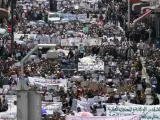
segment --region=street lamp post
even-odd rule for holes
[[[34,52],[38,50],[39,47],[46,48],[50,48],[54,49],[56,46],[56,44],[38,44],[22,59],[20,63],[21,63],[21,69],[20,76],[21,74],[21,79],[17,86],[17,120],[40,120],[41,118],[41,114],[40,110],[41,106],[41,102],[40,95],[39,95],[34,91],[29,91],[27,85],[26,87],[26,83],[24,81],[24,63]],[[47,57],[50,58],[58,58],[58,53],[53,50],[49,50],[47,53]]]
[[[28,60],[29,57],[36,51],[38,51],[36,50],[40,47],[45,48],[55,48],[56,46],[56,44],[40,44],[36,45],[22,60],[21,61],[21,71],[20,76],[21,74],[21,81],[25,80],[24,79],[24,63],[27,59]],[[25,84],[21,83],[21,88],[19,89],[24,90],[24,85]]]
[[[130,0],[128,0],[128,30],[130,30],[130,20],[131,22],[130,17]]]
[[[11,0],[11,52],[13,52],[14,42],[14,6],[13,3],[14,5],[14,0]]]

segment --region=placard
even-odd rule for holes
[[[104,108],[97,108],[96,111],[97,111],[97,115],[100,116],[104,113]]]
[[[142,84],[137,84],[137,90],[142,90],[143,89]]]
[[[77,18],[76,14],[68,14],[67,17],[69,20],[69,21],[73,21],[77,20]]]
[[[61,110],[62,106],[62,103],[60,102],[53,102],[55,103],[42,107],[46,110],[47,114],[53,114],[53,112],[59,112],[57,111]]]
[[[56,96],[58,97],[53,97],[53,102],[60,102],[60,96]]]
[[[97,102],[102,101],[101,96],[94,96],[94,101]]]
[[[88,84],[88,88],[92,90],[98,90],[98,84],[95,82],[91,82]]]
[[[5,89],[9,90],[10,88],[10,86],[8,85],[3,85],[3,89]]]
[[[78,14],[77,16],[78,20],[87,20],[87,14]]]
[[[104,62],[96,63],[83,63],[79,62],[78,65],[78,71],[93,71],[97,70],[102,71],[104,70]]]
[[[46,95],[45,97],[45,101],[51,101],[52,99],[52,95]]]

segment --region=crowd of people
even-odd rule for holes
[[[114,4],[112,2],[99,1],[94,3],[90,3],[86,1],[71,1],[66,1],[57,2],[57,8],[61,13],[80,14],[86,14],[86,18],[93,22],[83,23],[77,20],[66,23],[52,24],[48,23],[49,1],[37,2],[33,1],[29,2],[22,1],[17,3],[17,7],[14,12],[15,40],[13,50],[11,50],[10,40],[10,36],[4,36],[0,41],[0,70],[1,74],[0,81],[0,86],[8,85],[11,87],[7,90],[5,89],[4,99],[6,94],[16,94],[15,87],[19,81],[20,75],[20,62],[35,45],[40,44],[57,44],[56,49],[58,51],[59,59],[46,59],[46,52],[49,50],[45,48],[41,48],[31,56],[27,62],[25,63],[24,70],[25,81],[28,87],[35,89],[38,91],[43,91],[42,100],[45,100],[46,93],[51,95],[53,97],[59,96],[62,103],[62,107],[61,111],[54,112],[52,115],[43,114],[42,116],[43,120],[65,119],[64,115],[75,115],[85,109],[80,106],[73,110],[73,100],[79,100],[93,98],[96,96],[102,96],[106,98],[96,102],[97,104],[90,105],[90,112],[97,117],[96,110],[98,108],[104,108],[104,112],[106,108],[105,104],[111,104],[113,103],[118,104],[128,102],[132,104],[151,105],[159,105],[159,99],[157,95],[160,91],[158,86],[160,85],[159,78],[160,67],[159,54],[159,50],[155,44],[155,29],[150,26],[143,26],[142,24],[138,24],[136,28],[127,29],[127,8],[126,3],[120,0],[114,0]],[[50,89],[49,91],[45,88],[37,86],[31,85],[28,77],[36,77],[34,76],[46,79],[68,79],[67,91],[62,86],[58,90]],[[89,58],[95,65],[98,59],[102,60],[104,63],[104,70],[91,70],[79,71],[78,63],[82,62],[87,63]],[[0,100],[0,111],[7,111],[7,100]],[[4,27],[11,24],[11,18],[4,23]],[[135,19],[138,15],[131,13],[131,20]],[[92,45],[90,42],[84,43],[85,39],[89,40],[94,39]],[[67,40],[67,46],[62,46],[63,40]],[[87,27],[89,31],[85,33],[82,29]],[[78,10],[74,8],[75,4],[79,6]],[[96,87],[90,86],[93,81]],[[80,39],[77,44],[74,39]],[[82,85],[82,82],[86,82],[88,85]],[[77,75],[79,80],[73,78]],[[17,39],[16,35],[22,35]],[[151,34],[147,31],[152,30]],[[72,39],[71,43],[68,39]],[[152,89],[148,92],[148,88]],[[147,96],[151,96],[148,100]],[[31,37],[28,35],[34,35]]]

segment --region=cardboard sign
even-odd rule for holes
[[[82,87],[84,87],[88,86],[88,82],[86,81],[82,81],[81,84]]]
[[[95,82],[91,82],[88,84],[88,88],[92,90],[98,90],[98,84]]]

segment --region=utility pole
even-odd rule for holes
[[[1,8],[4,8],[4,0],[2,0],[1,4]]]
[[[49,0],[50,7],[50,11],[53,12],[53,0]]]
[[[11,0],[11,52],[13,52],[14,46],[14,6],[13,3],[14,5],[14,0]]]
[[[113,10],[115,13],[115,0],[113,0]]]
[[[131,22],[130,17],[130,0],[128,0],[128,30],[130,30],[130,20]]]

